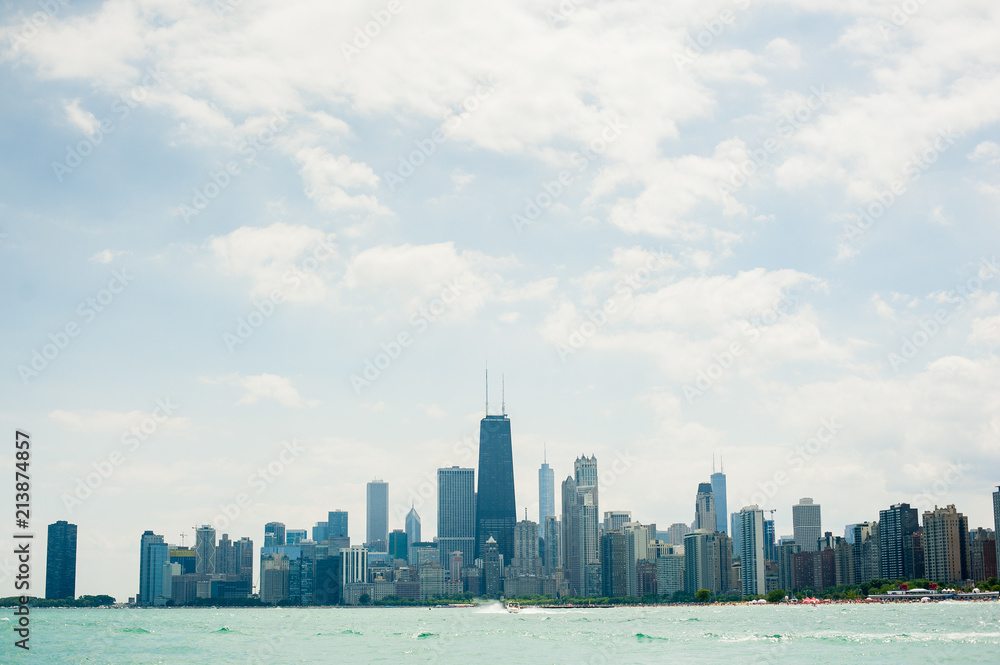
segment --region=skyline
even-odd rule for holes
[[[32,519],[78,524],[81,552],[78,591],[134,595],[118,571],[133,569],[136,536],[153,527],[172,542],[198,524],[263,542],[262,525],[277,519],[307,529],[337,507],[349,512],[352,543],[365,540],[366,483],[377,476],[390,483],[388,528],[399,528],[412,505],[430,534],[436,526],[435,469],[476,466],[484,361],[512,377],[514,516],[538,514],[535,480],[544,449],[559,483],[579,455],[596,456],[610,481],[600,488],[601,509],[628,510],[642,523],[688,522],[698,482],[710,482],[712,453],[726,458],[729,514],[750,503],[776,509],[778,536],[792,532],[791,505],[806,496],[822,505],[824,524],[870,521],[891,504],[958,505],[973,525],[992,523],[986,495],[1000,466],[1000,245],[997,228],[1000,193],[1000,68],[994,47],[1000,7],[976,0],[921,4],[901,22],[886,3],[716,0],[675,6],[629,0],[475,6],[407,2],[363,49],[353,41],[385,7],[304,0],[216,5],[199,0],[5,4],[0,15],[0,126],[0,303],[0,426],[32,432]],[[11,534],[0,531],[0,588],[11,590]]]

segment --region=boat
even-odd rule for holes
[[[521,610],[520,604],[516,601],[510,601],[506,603],[506,608],[509,613],[519,613]]]

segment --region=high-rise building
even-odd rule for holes
[[[375,552],[386,552],[388,548],[389,516],[388,483],[375,479],[367,484],[367,519],[366,544],[369,550]]]
[[[152,605],[163,596],[163,567],[168,563],[169,547],[164,541],[163,536],[155,534],[148,530],[142,534],[140,546],[140,582],[137,603],[141,605]]]
[[[911,550],[913,542],[911,535],[920,528],[918,511],[907,503],[892,505],[888,510],[879,510],[879,540],[880,578],[890,580],[915,578],[914,561]]]
[[[773,519],[764,519],[764,555],[766,561],[776,561],[775,525]]]
[[[861,522],[853,525],[853,542],[852,547],[854,584],[858,584],[878,578],[880,574],[880,558],[878,550],[879,530],[877,522]]]
[[[214,528],[209,525],[204,525],[196,529],[196,542],[195,546],[196,566],[196,574],[203,574],[212,575],[216,573],[215,567],[216,559],[215,551],[216,549],[216,533]]]
[[[317,542],[322,542],[328,540],[328,522],[324,521],[325,522],[317,522],[312,528],[312,539]]]
[[[408,543],[410,545],[421,541],[421,520],[414,506],[411,505],[411,509],[407,514],[405,518],[404,525]]]
[[[602,595],[612,598],[619,597],[624,597],[628,595],[626,537],[621,531],[613,530],[604,533],[600,538],[600,558],[602,573]]]
[[[971,575],[972,579],[978,581],[985,581],[992,577],[997,577],[996,540],[993,530],[980,527],[971,534],[970,551]]]
[[[242,537],[235,543],[234,548],[236,552],[237,564],[237,574],[248,580],[253,580],[253,567],[254,553],[252,540],[248,537]]]
[[[363,583],[367,582],[368,558],[368,550],[364,546],[358,545],[352,545],[351,547],[341,549],[342,565],[342,584]]]
[[[449,566],[451,554],[456,551],[462,551],[463,561],[473,561],[475,551],[476,517],[475,471],[471,468],[454,467],[437,469],[438,489],[437,538],[441,563],[445,568]]]
[[[285,525],[280,522],[270,522],[265,524],[264,529],[264,547],[279,547],[286,545],[285,536]]]
[[[727,499],[726,476],[723,469],[720,465],[720,472],[715,472],[714,467],[714,457],[713,460],[713,472],[710,478],[715,505],[717,521],[716,531],[728,533],[727,524],[728,506]]]
[[[707,589],[714,594],[727,593],[733,586],[732,572],[731,539],[724,533],[706,529],[698,529],[684,536],[684,588],[689,593],[694,594],[701,589]]]
[[[68,598],[75,599],[76,564],[77,542],[77,525],[61,520],[48,525],[45,598],[59,600]]]
[[[764,593],[766,571],[764,553],[764,540],[763,511],[756,505],[750,505],[741,509],[740,513],[741,547],[740,553],[741,569],[741,591],[743,596],[754,596]],[[814,542],[814,550],[818,541],[818,535]]]
[[[576,459],[574,463],[574,477],[579,487],[590,487],[599,485],[599,479],[596,456],[588,457],[584,455]]]
[[[307,540],[308,534],[305,529],[288,529],[286,532],[286,545],[295,545],[302,541]]]
[[[508,571],[508,576],[538,576],[541,572],[541,559],[539,555],[538,538],[538,525],[532,521],[525,519],[515,524],[514,537],[514,550]]]
[[[672,545],[682,545],[684,536],[688,533],[690,533],[690,529],[689,525],[682,523],[673,523],[667,530],[666,534],[668,543]]]
[[[994,532],[996,536],[996,541],[997,545],[996,550],[996,559],[998,568],[1000,568],[1000,487],[999,485],[993,495],[994,527]]]
[[[733,554],[734,558],[738,558],[741,553],[741,537],[740,516],[739,512],[730,513],[730,534],[732,539],[733,549]]]
[[[487,415],[481,420],[479,452],[478,483],[476,498],[476,558],[482,558],[487,540],[491,537],[496,541],[498,551],[505,565],[513,557],[513,533],[516,520],[516,512],[510,420],[505,413],[501,415]]]
[[[656,557],[655,549],[650,545],[655,541],[656,529],[656,524],[645,525],[637,522],[628,522],[622,526],[621,531],[625,534],[627,579],[627,595],[638,599],[643,595],[639,577],[640,563],[653,561]]]
[[[594,581],[601,575],[598,533],[598,516],[599,504],[596,457],[582,457],[577,459],[574,466],[575,477],[569,477],[562,483],[563,535],[563,552],[570,592],[576,594],[585,594],[587,589],[601,586]],[[588,580],[588,573],[593,579]]]
[[[221,575],[236,575],[239,571],[239,564],[235,545],[230,539],[228,534],[223,534],[219,540],[215,547],[215,573]]]
[[[971,571],[969,551],[968,520],[963,514],[957,511],[953,504],[943,508],[935,507],[934,511],[925,511],[923,515],[923,541],[926,579],[942,583],[949,583],[969,579]]]
[[[539,536],[544,538],[544,528],[546,517],[555,517],[554,482],[554,470],[547,464],[547,460],[543,457],[543,462],[538,472],[539,494]]]
[[[502,569],[501,554],[496,541],[491,534],[483,545],[483,563],[484,589],[486,597],[493,598],[498,597],[502,591]]]
[[[631,521],[631,511],[604,511],[604,533],[609,533],[614,531],[619,532],[623,532],[623,526]]]
[[[406,533],[400,529],[395,529],[389,535],[389,554],[391,559],[395,559],[408,560],[408,539]]]
[[[802,552],[811,552],[818,551],[818,541],[822,537],[821,516],[821,505],[814,503],[812,498],[805,497],[792,507],[793,529],[795,542],[801,546]]]
[[[791,593],[795,587],[795,581],[793,563],[793,555],[800,553],[801,549],[799,545],[793,541],[784,541],[776,547],[776,559],[778,566],[778,588]]]
[[[717,519],[715,502],[711,483],[699,483],[696,500],[695,523],[695,530],[717,531]]]
[[[344,538],[349,537],[348,528],[348,512],[340,510],[328,511],[327,530],[328,537],[333,538],[337,537]]]
[[[561,537],[562,529],[560,520],[555,517],[547,517],[543,528],[543,537],[544,547],[542,552],[543,564],[546,573],[551,574],[563,566],[562,540]]]

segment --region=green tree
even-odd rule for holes
[[[769,603],[776,603],[781,602],[784,598],[786,594],[783,589],[775,589],[767,594],[766,598]]]
[[[703,588],[697,591],[695,595],[695,599],[699,602],[703,603],[707,603],[711,596],[711,591]]]
[[[365,593],[360,595],[359,600],[359,605],[369,605],[371,602],[371,598],[369,594]]]

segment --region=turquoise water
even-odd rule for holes
[[[0,621],[0,662],[141,664],[261,663],[488,663],[685,663],[858,663],[999,663],[1000,654],[1000,602],[877,606],[832,605],[815,608],[762,606],[625,608],[577,610],[527,608],[515,616],[498,605],[467,609],[385,608],[120,610],[33,609],[30,655],[14,648],[11,621]],[[2,618],[10,618],[12,610],[3,610]]]

